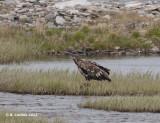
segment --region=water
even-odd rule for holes
[[[102,97],[87,97],[77,96],[79,97],[73,96],[52,96],[47,95],[43,96],[29,95],[20,95],[5,93],[0,93],[0,110],[3,111],[13,112],[32,113],[37,113],[40,115],[44,115],[50,118],[60,117],[60,118],[64,119],[70,123],[117,123],[121,122],[130,123],[159,123],[160,121],[160,114],[156,113],[127,113],[113,112],[109,112],[97,110],[84,109],[80,109],[77,105],[86,101],[90,99],[95,99],[100,98]]]
[[[154,74],[160,73],[160,57],[156,56],[158,57],[133,57],[115,58],[108,58],[92,59],[92,61],[94,61],[101,65],[110,69],[111,69],[112,74],[113,72],[120,73],[124,73],[124,74],[132,72],[139,72],[143,73],[147,72],[151,72]],[[20,64],[14,64],[4,65],[0,65],[0,70],[5,68],[12,69],[18,69],[33,70],[38,71],[40,70],[45,71],[58,69],[59,70],[68,70],[72,71],[77,70],[77,67],[72,60],[73,59],[63,59],[57,60],[59,59],[53,59],[55,60],[46,61],[42,61],[28,62]]]

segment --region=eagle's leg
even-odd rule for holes
[[[90,85],[90,78],[89,80],[86,76],[85,79],[87,81],[83,81],[80,86],[81,89],[85,87],[91,86]]]
[[[90,84],[90,78],[86,77],[85,76],[86,82],[84,83],[84,87],[85,85],[86,87],[90,86],[91,82]]]

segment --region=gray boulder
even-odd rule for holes
[[[59,25],[63,26],[64,25],[66,21],[65,20],[62,16],[56,16],[55,22],[58,26]]]
[[[29,23],[33,21],[26,15],[20,15],[19,17],[19,21],[23,23]]]
[[[50,22],[53,22],[54,21],[56,17],[56,13],[49,13],[49,14],[45,16],[45,19]]]

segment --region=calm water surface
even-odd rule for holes
[[[158,57],[134,57],[116,58],[109,58],[91,59],[91,60],[96,62],[106,67],[110,68],[112,72],[121,72],[125,73],[134,72],[140,72],[144,73],[148,71],[151,72],[153,72],[153,74],[160,73],[160,57],[156,56]],[[19,64],[18,64],[0,65],[0,69],[6,68],[11,69],[18,69],[35,70],[40,70],[45,71],[57,69],[60,70],[71,70],[69,71],[77,70],[77,68],[72,59],[52,59],[54,60],[46,61],[40,61],[30,62]]]
[[[60,118],[64,119],[70,123],[121,123],[119,122],[128,123],[159,123],[160,121],[160,114],[156,113],[127,113],[113,112],[109,112],[97,110],[84,109],[80,109],[77,105],[86,101],[90,99],[93,100],[102,97],[87,97],[77,96],[79,97],[73,96],[52,96],[47,95],[43,96],[29,95],[20,95],[5,93],[0,93],[0,110],[5,111],[15,112],[30,113],[37,113],[40,115],[44,115],[50,118],[60,117]]]

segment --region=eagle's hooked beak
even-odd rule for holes
[[[67,55],[68,55],[74,58],[74,57],[78,57],[78,55],[74,53],[67,51],[63,52]]]
[[[74,53],[66,51],[65,50],[66,55],[72,56],[71,57],[75,63],[76,61],[77,63],[77,59],[80,59],[78,55]]]

